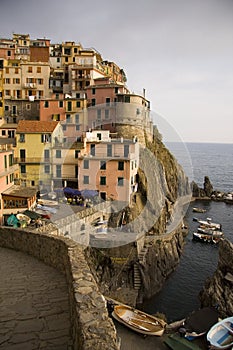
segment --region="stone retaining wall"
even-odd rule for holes
[[[86,261],[81,246],[72,240],[64,237],[55,237],[49,234],[37,233],[5,227],[0,227],[0,246],[24,252],[37,258],[46,264],[54,267],[66,276],[69,293],[71,320],[72,327],[73,347],[76,350],[118,350],[116,330],[112,321],[108,316],[105,300],[100,292],[92,274]]]

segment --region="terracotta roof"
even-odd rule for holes
[[[16,131],[18,133],[40,133],[53,132],[56,127],[59,123],[60,122],[54,121],[38,121],[24,120],[20,120]]]

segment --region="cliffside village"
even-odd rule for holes
[[[139,143],[137,135],[126,139],[117,126],[136,126],[152,137],[154,128],[150,113],[150,103],[145,96],[145,91],[140,94],[131,93],[126,85],[126,73],[114,63],[103,59],[100,53],[93,48],[84,48],[81,44],[69,41],[53,45],[49,39],[31,39],[29,34],[13,34],[11,39],[0,38],[0,224],[6,224],[9,216],[35,208],[38,199],[43,194],[50,195],[52,199],[70,193],[71,200],[75,199],[76,203],[85,201],[85,191],[101,200],[116,200],[129,202],[133,192],[137,191],[137,177],[139,162]]]

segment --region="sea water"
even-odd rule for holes
[[[149,313],[161,312],[165,314],[169,322],[179,320],[185,317],[194,310],[198,309],[200,305],[198,296],[207,278],[212,276],[217,267],[218,257],[218,245],[207,244],[192,241],[192,233],[196,231],[198,223],[193,221],[193,217],[198,217],[203,220],[210,216],[213,222],[218,222],[222,224],[222,229],[226,238],[233,242],[233,232],[232,228],[233,218],[233,205],[227,204],[223,202],[205,201],[194,201],[188,207],[185,218],[189,228],[189,232],[185,240],[185,245],[179,265],[166,281],[162,290],[144,303],[143,309]],[[211,182],[214,188],[224,192],[233,192],[233,144],[216,144],[194,143],[187,143],[186,150],[178,144],[167,145],[182,166],[188,170],[191,175],[193,174],[193,180],[202,188],[205,176],[209,176]],[[206,213],[192,213],[193,206],[206,209]],[[188,149],[193,169],[190,172],[190,162],[183,158]]]

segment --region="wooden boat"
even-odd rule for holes
[[[195,232],[193,234],[193,240],[202,242],[206,243],[210,243],[215,244],[219,243],[222,238],[223,240],[223,237],[219,236],[212,235],[206,234]]]
[[[206,211],[206,210],[201,208],[193,207],[193,212],[201,213],[205,213]]]
[[[165,338],[164,342],[170,349],[177,350],[201,350],[201,348],[196,344],[186,339],[175,333],[170,335],[169,335]]]
[[[115,305],[114,310],[111,315],[118,321],[131,329],[135,331],[143,334],[148,335],[162,336],[164,332],[167,323],[163,320],[154,316],[148,314],[141,311],[125,305]]]
[[[214,349],[227,349],[231,347],[233,347],[233,316],[231,316],[220,321],[210,328],[210,329],[207,334],[207,340]]]

